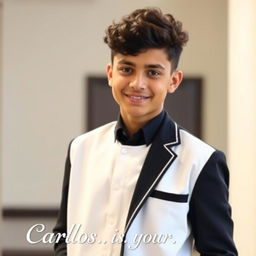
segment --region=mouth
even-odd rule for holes
[[[142,103],[149,99],[151,97],[149,96],[141,95],[125,94],[124,94],[129,100],[130,102],[135,103]]]

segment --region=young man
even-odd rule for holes
[[[182,30],[182,24],[169,14],[165,15],[158,9],[140,9],[123,18],[121,22],[110,25],[106,32],[105,41],[111,49],[112,61],[107,67],[107,76],[115,101],[120,105],[120,116],[118,121],[107,124],[74,139],[70,144],[67,157],[60,213],[54,233],[68,233],[65,238],[58,239],[55,248],[56,255],[87,256],[103,255],[148,256],[191,256],[194,248],[203,256],[235,256],[237,252],[232,239],[233,225],[228,197],[229,174],[223,153],[206,144],[180,127],[171,119],[163,108],[166,94],[175,92],[183,77],[182,72],[176,68],[183,46],[188,41],[188,34]]]

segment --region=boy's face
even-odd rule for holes
[[[138,122],[146,122],[148,121],[157,115],[162,111],[165,99],[167,93],[173,93],[178,87],[182,79],[182,72],[177,70],[172,72],[171,67],[171,63],[168,59],[164,49],[149,49],[141,53],[136,56],[117,54],[114,57],[112,65],[107,65],[107,72],[109,84],[112,88],[113,97],[119,105],[122,118],[126,121],[126,120]]]

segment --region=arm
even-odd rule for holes
[[[192,195],[190,203],[189,219],[191,224],[192,230],[195,240],[195,246],[201,256],[237,256],[238,254],[233,241],[233,222],[231,218],[231,208],[228,201],[229,172],[226,163],[225,157],[223,153],[219,151],[215,151],[209,159],[202,170],[195,185]]]
[[[69,181],[71,164],[70,161],[70,148],[71,144],[70,142],[69,146],[65,164],[65,170],[63,183],[62,192],[62,197],[59,211],[58,215],[57,222],[53,230],[55,234],[59,233],[63,234],[63,233],[67,234],[67,203],[68,197]],[[53,255],[60,256],[66,256],[67,254],[67,246],[65,240],[65,238],[61,238],[59,242],[54,245],[55,254]]]

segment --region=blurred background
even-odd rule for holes
[[[0,205],[3,214],[0,224],[1,239],[0,247],[4,256],[28,255],[52,255],[52,245],[40,243],[31,245],[26,240],[26,234],[30,227],[37,223],[43,223],[47,229],[43,233],[50,232],[55,222],[57,211],[60,201],[64,164],[68,144],[70,140],[88,130],[90,111],[88,101],[90,78],[104,78],[106,66],[110,60],[110,51],[103,42],[104,30],[114,20],[118,20],[135,9],[151,6],[159,7],[166,13],[172,13],[177,19],[182,21],[184,27],[189,33],[190,39],[182,54],[179,68],[183,70],[186,78],[199,79],[201,86],[199,104],[200,112],[200,135],[203,140],[226,153],[231,175],[230,192],[230,200],[233,207],[232,213],[235,224],[235,240],[241,256],[256,256],[256,177],[254,165],[256,134],[256,0],[142,0],[138,1],[98,0],[1,0],[0,5],[0,193]],[[104,98],[96,96],[95,100],[104,104]],[[33,232],[34,241],[41,236]]]

